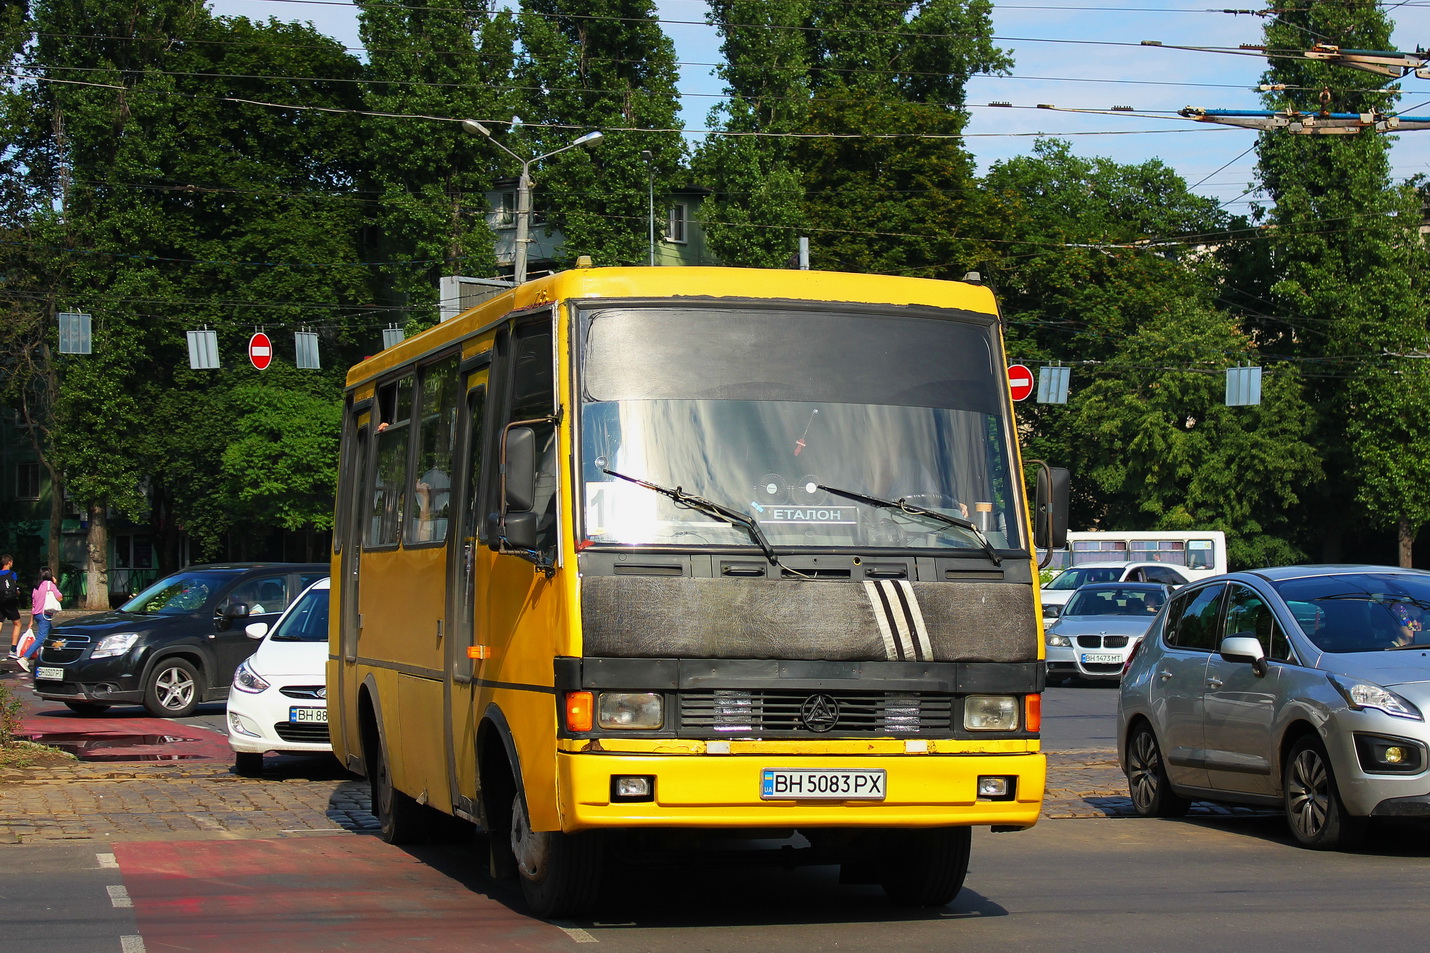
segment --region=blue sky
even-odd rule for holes
[[[1246,194],[1252,179],[1255,133],[1165,117],[1186,106],[1260,109],[1256,86],[1266,60],[1253,56],[1142,47],[1145,39],[1184,46],[1230,48],[1261,42],[1262,17],[1224,14],[1194,0],[1009,0],[994,7],[994,30],[998,45],[1012,53],[1015,63],[1011,77],[978,77],[970,82],[967,99],[972,117],[967,145],[985,169],[993,161],[1030,152],[1037,133],[1067,137],[1079,154],[1106,156],[1130,164],[1157,157],[1180,172],[1198,193],[1218,199],[1231,212],[1245,212],[1254,196]],[[685,124],[690,129],[702,129],[709,106],[717,101],[720,85],[709,73],[719,54],[715,31],[704,24],[705,0],[656,0],[680,60]],[[307,21],[358,51],[355,7],[339,0],[212,0],[216,14]],[[1397,48],[1407,52],[1430,43],[1430,1],[1392,2]],[[1391,153],[1396,178],[1430,173],[1430,130],[1401,134]],[[1403,79],[1400,112],[1430,116],[1430,80]],[[1036,109],[1039,103],[1070,109],[1107,109],[1119,105],[1155,115],[1088,115]],[[1372,74],[1345,70],[1347,85],[1374,85]],[[1015,108],[991,108],[990,102],[1010,102]]]

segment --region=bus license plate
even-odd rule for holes
[[[36,668],[34,674],[36,679],[53,680],[63,680],[64,672],[63,668],[42,666]]]
[[[328,713],[326,708],[291,707],[290,712],[290,723],[319,723],[326,724],[328,720]]]
[[[763,769],[761,781],[761,799],[825,799],[848,800],[885,800],[886,770],[790,769]]]
[[[1120,664],[1123,660],[1122,656],[1117,654],[1105,653],[1083,653],[1082,658],[1083,664]]]

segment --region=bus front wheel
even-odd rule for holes
[[[952,901],[962,888],[968,869],[971,850],[971,827],[950,827],[933,829],[894,831],[883,852],[881,884],[886,894],[894,903],[905,906],[942,906]]]
[[[581,916],[594,908],[598,898],[603,858],[602,844],[598,832],[574,834],[532,831],[522,795],[517,793],[512,806],[511,845],[524,898],[535,914],[545,919]]]

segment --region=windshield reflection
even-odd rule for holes
[[[1322,652],[1337,653],[1381,651],[1430,645],[1430,631],[1426,631],[1430,615],[1430,580],[1398,574],[1393,576],[1359,573],[1285,580],[1276,587],[1302,631]]]
[[[612,470],[693,494],[752,517],[776,547],[835,546],[914,548],[982,548],[966,531],[843,498],[820,489],[820,483],[886,499],[903,499],[924,508],[975,521],[998,549],[1019,547],[1020,536],[1009,496],[1010,471],[997,418],[979,412],[925,407],[799,401],[646,399],[588,402],[583,408],[581,457],[586,538],[594,542],[710,545],[750,544],[748,532],[684,511],[675,502],[603,472]]]

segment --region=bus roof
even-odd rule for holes
[[[434,346],[433,336],[443,337],[441,329],[475,316],[478,328],[510,313],[528,310],[558,300],[579,298],[686,298],[691,300],[758,299],[789,301],[829,301],[951,308],[996,316],[998,310],[990,288],[966,282],[824,271],[710,267],[583,267],[538,278],[494,296],[459,315],[360,362],[349,371],[347,383],[350,387],[418,356]]]

